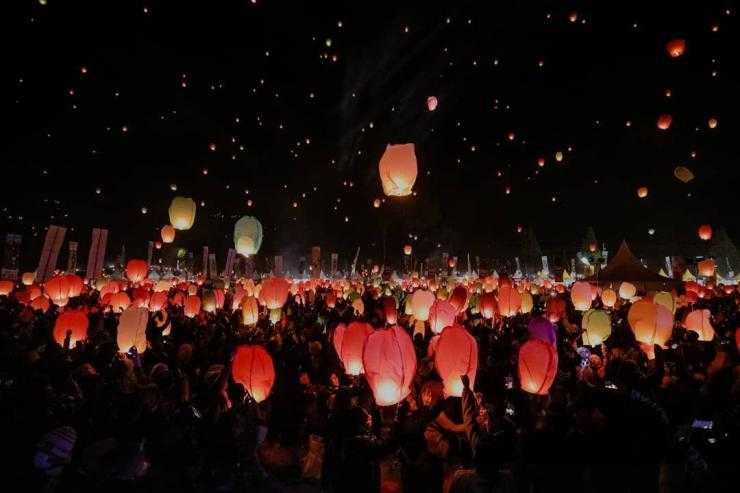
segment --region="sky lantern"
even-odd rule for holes
[[[672,116],[668,114],[661,114],[658,118],[657,123],[657,127],[661,130],[668,130],[670,127],[672,123]]]
[[[694,310],[687,314],[683,322],[683,326],[688,330],[695,332],[699,335],[699,341],[703,341],[707,342],[713,340],[715,336],[715,332],[711,322],[711,312],[707,309],[697,309],[699,310]]]
[[[529,292],[525,291],[521,294],[521,305],[520,309],[521,313],[526,314],[530,313],[533,309],[534,303],[532,295]]]
[[[169,210],[170,224],[177,230],[189,230],[194,224],[196,213],[196,203],[191,198],[181,197],[175,197],[172,201]]]
[[[242,323],[245,325],[253,325],[257,323],[259,314],[259,309],[257,301],[254,297],[248,296],[250,297],[245,296],[242,300],[240,305],[242,313]]]
[[[81,310],[68,310],[59,314],[55,322],[53,333],[54,338],[57,343],[63,346],[68,332],[70,333],[70,348],[74,346],[76,342],[86,339],[89,322],[88,318],[85,312]]]
[[[211,313],[216,313],[216,299],[213,291],[208,290],[204,290],[202,300],[202,308],[204,312]]]
[[[673,315],[668,309],[661,305],[652,302],[644,299],[636,302],[631,306],[628,315],[628,322],[634,333],[637,341],[650,345],[657,344],[662,346],[671,337],[674,322]]]
[[[584,344],[591,346],[597,346],[603,342],[611,333],[611,319],[608,311],[591,309],[585,312],[582,319],[582,328],[584,331],[583,338]]]
[[[648,188],[644,186],[637,188],[637,194],[639,198],[643,198],[647,197],[648,193]]]
[[[149,310],[152,312],[158,311],[163,309],[167,306],[168,302],[168,293],[164,291],[159,291],[153,293],[150,298],[149,303]]]
[[[261,246],[263,237],[263,229],[261,223],[255,218],[251,216],[244,216],[237,221],[234,228],[234,241],[237,253],[246,256],[257,254]]]
[[[530,338],[542,340],[552,345],[556,345],[556,328],[551,321],[543,317],[533,317],[528,324],[528,330]]]
[[[531,339],[523,344],[520,348],[518,359],[518,369],[520,385],[523,390],[529,393],[540,395],[546,395],[554,380],[557,372],[558,362],[557,350],[555,346],[539,339]]]
[[[708,224],[704,224],[699,227],[698,231],[698,235],[701,240],[707,241],[711,239],[713,234],[712,227]]]
[[[331,290],[326,294],[325,299],[325,305],[326,303],[327,308],[331,309],[335,308],[337,299],[337,296],[335,291]]]
[[[127,293],[123,291],[119,291],[115,293],[112,293],[109,298],[107,304],[111,306],[112,311],[116,313],[121,313],[130,306],[131,302],[129,297]]]
[[[395,298],[391,296],[387,296],[383,298],[383,308],[385,320],[386,324],[391,325],[396,325],[398,316],[396,302]]]
[[[46,282],[44,288],[45,292],[54,303],[60,306],[66,303],[69,297],[70,281],[66,276],[56,276]]]
[[[47,296],[42,295],[42,296],[37,297],[31,301],[30,305],[33,310],[39,310],[46,314],[50,306],[50,302]]]
[[[272,358],[268,352],[260,345],[242,345],[237,348],[232,364],[232,375],[235,382],[242,384],[251,397],[258,403],[263,401],[268,398],[275,381],[275,372]]]
[[[564,299],[558,297],[553,298],[549,298],[546,305],[546,314],[549,321],[555,324],[565,316],[566,304]]]
[[[35,279],[35,272],[24,272],[22,276],[21,281],[23,285],[28,286],[32,285],[34,283]]]
[[[698,272],[700,276],[706,277],[710,277],[714,276],[715,272],[716,265],[713,259],[709,258],[699,262],[698,265]]]
[[[637,290],[636,286],[633,284],[625,281],[620,284],[619,289],[619,294],[620,298],[626,300],[630,300],[636,296]]]
[[[429,317],[428,319],[431,331],[435,334],[441,333],[445,327],[451,326],[453,324],[458,311],[450,302],[438,299],[436,299],[429,310]]]
[[[558,162],[562,162],[563,158],[563,154],[562,151],[557,151],[555,154],[555,160]]]
[[[462,285],[457,285],[453,290],[449,297],[449,301],[455,308],[459,313],[466,309],[467,305],[468,295],[468,290]]]
[[[388,145],[379,163],[379,173],[383,190],[386,195],[391,196],[406,196],[410,195],[417,176],[417,162],[415,154],[415,145],[411,144]]]
[[[574,284],[571,289],[571,300],[576,310],[585,311],[590,308],[592,300],[591,296],[592,292],[591,285],[587,282],[579,281]]]
[[[394,405],[402,400],[409,394],[416,369],[416,355],[414,346],[410,336],[398,325],[387,329],[375,331],[367,337],[363,354],[363,364],[367,381],[372,391],[377,405],[382,406]]]
[[[199,314],[201,309],[201,299],[196,295],[188,295],[184,301],[184,314],[189,318],[193,318]]]
[[[133,346],[141,353],[147,348],[146,329],[149,319],[149,313],[147,308],[130,306],[121,314],[118,325],[117,336],[117,343],[120,352],[128,352]]]
[[[682,166],[677,166],[674,170],[674,176],[679,180],[684,183],[688,183],[694,179],[694,175],[692,171],[686,167]]]
[[[662,291],[654,294],[653,297],[653,302],[657,304],[661,305],[668,309],[670,312],[675,314],[676,306],[676,301],[673,295],[669,292]]]
[[[617,300],[617,294],[613,289],[607,288],[602,291],[601,295],[601,299],[604,306],[611,308],[615,305]]]
[[[284,278],[272,277],[262,281],[258,299],[264,305],[270,310],[280,309],[286,303],[289,293],[290,285]]]
[[[432,112],[435,111],[438,105],[438,99],[434,96],[429,96],[426,101],[428,111]]]
[[[367,323],[355,321],[346,326],[340,323],[335,329],[332,342],[339,358],[343,365],[347,375],[356,376],[364,373],[363,364],[363,351],[367,337],[373,332],[373,328]]]
[[[145,260],[137,259],[132,259],[127,263],[126,270],[126,276],[132,283],[136,284],[140,283],[146,279],[148,275],[148,270],[149,266]]]
[[[666,50],[671,58],[677,58],[682,56],[685,52],[686,44],[685,40],[680,38],[676,38],[671,40],[667,42],[665,46]]]
[[[474,386],[478,361],[478,349],[476,339],[469,334],[465,328],[459,325],[452,325],[445,328],[441,333],[434,349],[434,362],[437,372],[442,379],[446,396],[462,397],[463,387],[460,375],[467,375],[472,389]]]
[[[173,242],[175,238],[176,232],[175,228],[169,224],[162,227],[160,231],[161,241],[168,244]]]
[[[516,315],[521,306],[522,298],[518,291],[510,285],[504,285],[499,287],[498,294],[498,304],[499,312],[502,316],[509,317]]]
[[[410,244],[406,244],[403,249],[404,255],[409,256],[411,255],[412,251],[412,247]]]
[[[14,282],[9,280],[0,280],[0,296],[8,296],[14,290],[15,286]]]
[[[495,296],[491,293],[486,292],[481,294],[478,301],[478,306],[480,314],[486,319],[492,319],[498,312],[498,305],[496,301]]]
[[[426,321],[428,320],[430,314],[430,310],[436,298],[432,292],[420,289],[411,294],[410,298],[412,314],[417,320]]]
[[[379,198],[375,198],[373,202],[373,207],[375,208],[379,208],[381,205],[381,200]]]
[[[79,297],[82,292],[84,285],[83,279],[75,274],[70,273],[64,276],[67,282],[68,290],[68,298]]]
[[[708,126],[710,129],[714,129],[716,128],[718,124],[718,120],[716,118],[712,117],[711,116],[708,120]]]

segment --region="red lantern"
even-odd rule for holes
[[[113,311],[117,313],[122,313],[125,309],[129,307],[131,303],[129,297],[125,292],[121,291],[111,295],[106,304],[110,305]]]
[[[708,224],[704,224],[699,227],[698,231],[698,235],[701,240],[707,241],[711,239],[713,234],[712,226]]]
[[[476,340],[462,327],[458,325],[452,325],[443,330],[436,344],[434,351],[435,368],[443,381],[446,395],[459,397],[462,395],[463,387],[460,376],[467,375],[472,389],[477,371],[478,351]]]
[[[685,50],[686,44],[685,40],[680,38],[676,38],[666,43],[665,48],[671,58],[677,58],[683,55]]]
[[[546,308],[546,312],[548,320],[552,323],[556,323],[564,317],[566,309],[566,305],[565,301],[561,298],[551,298],[547,301]]]
[[[500,285],[498,292],[498,306],[500,314],[505,317],[510,317],[516,315],[521,306],[522,298],[518,291],[509,284],[507,285]]]
[[[196,295],[188,295],[184,302],[184,314],[189,318],[193,318],[199,314],[201,309],[201,299]]]
[[[429,316],[428,320],[432,334],[439,334],[447,327],[452,325],[458,312],[454,305],[447,301],[436,299],[429,310]]]
[[[128,262],[126,269],[126,275],[129,280],[135,284],[139,283],[143,281],[147,278],[148,274],[148,265],[145,260],[137,259],[133,259]]]
[[[468,301],[468,293],[466,288],[461,285],[457,285],[453,290],[450,296],[449,301],[455,308],[459,313],[466,309]]]
[[[637,191],[637,194],[639,198],[643,198],[647,197],[648,193],[648,188],[643,186],[644,187],[639,187]]]
[[[268,309],[273,310],[280,309],[287,300],[290,290],[290,284],[285,279],[273,277],[262,281],[261,288],[259,294],[259,300],[261,304],[265,305]]]
[[[8,280],[0,280],[0,296],[7,296],[14,290],[15,286],[13,282]]]
[[[426,101],[428,110],[431,112],[436,110],[438,103],[438,99],[434,96],[429,96]]]
[[[363,373],[363,351],[367,337],[374,331],[369,324],[361,322],[352,322],[346,327],[342,324],[338,325],[334,332],[333,343],[338,356],[344,367],[346,374],[356,376]]]
[[[33,310],[39,310],[46,314],[50,306],[50,302],[48,297],[42,295],[37,297],[31,301],[30,305]]]
[[[327,307],[327,308],[331,309],[335,308],[336,304],[337,297],[336,293],[332,290],[326,294],[325,299],[325,303]]]
[[[658,344],[662,346],[670,337],[672,332],[674,319],[670,310],[662,305],[644,299],[636,302],[630,307],[628,314],[628,322],[634,333],[637,341],[650,345]]]
[[[409,394],[416,369],[416,358],[415,349],[410,336],[398,325],[391,328],[373,332],[367,338],[363,355],[363,364],[369,386],[372,390],[377,405],[382,406],[394,405],[402,400]]]
[[[547,395],[557,373],[558,361],[557,350],[555,346],[539,339],[531,339],[522,345],[519,351],[518,368],[521,389],[532,394]]]
[[[45,283],[45,292],[54,303],[61,306],[65,304],[69,298],[70,284],[70,280],[65,276],[56,276]]]
[[[56,320],[53,332],[54,338],[58,344],[63,345],[69,331],[70,334],[70,347],[74,346],[76,342],[86,339],[89,322],[87,315],[82,310],[71,310],[60,313]]]
[[[168,224],[168,225],[163,226],[160,232],[162,241],[164,243],[171,243],[175,240],[176,231],[174,227]]]
[[[243,385],[245,389],[257,403],[262,402],[269,396],[275,380],[275,372],[272,359],[268,352],[261,346],[257,345],[242,345],[237,348],[232,364],[232,374],[234,381]]]
[[[670,127],[672,123],[672,116],[668,114],[661,114],[658,118],[657,123],[657,127],[661,130],[668,130]]]
[[[498,312],[498,306],[495,298],[492,293],[482,293],[479,298],[479,310],[481,315],[486,319],[492,319]]]
[[[149,304],[149,311],[153,312],[161,310],[168,305],[168,299],[167,292],[157,292],[153,293],[150,299]]]

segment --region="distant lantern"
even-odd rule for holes
[[[530,338],[542,340],[552,345],[556,345],[556,327],[551,321],[543,317],[533,317],[528,324],[528,330]]]
[[[694,175],[691,170],[683,166],[679,166],[674,169],[674,176],[679,180],[684,183],[688,183],[694,179]]]
[[[670,127],[672,123],[672,116],[668,114],[661,114],[658,118],[657,123],[657,127],[661,130],[668,130]]]
[[[196,213],[196,203],[191,198],[181,197],[175,197],[172,201],[169,210],[169,216],[171,224],[176,230],[189,230],[194,224]]]
[[[636,296],[637,290],[636,286],[633,284],[625,281],[620,284],[619,289],[619,294],[620,298],[626,300],[630,300]]]
[[[505,317],[511,317],[517,314],[521,306],[522,298],[518,291],[510,285],[504,285],[499,287],[498,294],[498,306],[500,314]]]
[[[417,163],[414,144],[405,144],[393,145],[389,144],[379,162],[379,173],[384,193],[389,196],[406,196],[410,195],[417,176]]]
[[[429,310],[429,317],[428,319],[431,330],[433,334],[439,334],[447,327],[453,324],[458,311],[454,305],[447,301],[436,299]]]
[[[491,319],[498,314],[498,306],[495,298],[492,293],[483,293],[479,296],[478,305],[479,311],[482,316],[486,319]]]
[[[674,322],[673,315],[668,309],[661,305],[652,302],[648,300],[639,300],[632,305],[628,313],[628,322],[634,333],[636,340],[640,342],[652,345],[657,344],[662,346],[671,337]]]
[[[591,305],[592,299],[591,295],[592,291],[591,285],[587,282],[578,281],[571,287],[571,300],[576,310],[581,311],[585,311],[589,309]]]
[[[427,107],[429,112],[435,111],[437,107],[438,103],[438,99],[434,96],[429,96],[426,101]]]
[[[166,225],[162,227],[160,232],[161,238],[163,243],[171,243],[175,240],[176,231],[174,227],[170,225]]]
[[[376,331],[367,337],[363,354],[363,364],[367,381],[372,391],[377,405],[382,406],[388,406],[396,404],[404,399],[410,393],[411,387],[416,371],[416,357],[415,348],[410,336],[400,326],[394,326],[388,329]]]
[[[268,398],[275,381],[275,372],[272,358],[266,350],[260,345],[242,345],[237,348],[232,364],[232,369],[231,373],[235,382],[242,384],[250,396],[258,403],[263,401]]]
[[[367,323],[355,321],[346,326],[340,323],[335,329],[332,341],[336,352],[345,369],[346,375],[356,376],[364,373],[363,364],[363,353],[366,339],[373,332],[373,328]]]
[[[711,312],[707,309],[702,309],[698,310],[694,310],[687,314],[683,322],[683,326],[688,330],[695,332],[699,335],[699,341],[710,341],[714,339],[715,333],[713,326],[711,324]]]
[[[714,129],[716,128],[718,124],[718,120],[716,118],[712,117],[711,116],[708,120],[708,126],[710,129]]]
[[[639,187],[637,191],[637,194],[639,198],[643,198],[647,197],[648,193],[648,188],[643,186],[644,187]]]
[[[276,277],[272,277],[262,281],[260,291],[258,297],[259,301],[270,310],[276,310],[282,308],[288,297],[290,288],[290,284],[284,279]]]
[[[616,304],[617,298],[617,294],[613,289],[607,288],[602,291],[601,295],[601,299],[604,306],[611,308]]]
[[[201,299],[196,295],[188,295],[184,301],[184,312],[185,316],[189,318],[193,318],[199,314],[201,310]]]
[[[137,259],[132,259],[127,263],[126,270],[126,275],[129,280],[130,281],[135,284],[140,283],[146,279],[148,275],[148,265],[145,260]]]
[[[452,325],[444,329],[437,340],[434,350],[434,361],[435,367],[444,384],[445,395],[458,397],[462,396],[463,386],[460,376],[465,374],[468,378],[472,389],[474,386],[478,361],[478,349],[476,340],[465,328],[459,325]]]
[[[405,255],[410,256],[412,252],[412,246],[408,244],[404,246],[403,251]]]
[[[261,247],[263,235],[263,229],[261,223],[255,218],[251,216],[244,216],[236,222],[234,229],[234,241],[237,253],[246,256],[253,255],[257,253]]]
[[[128,352],[133,346],[141,353],[147,348],[146,329],[149,319],[149,311],[145,308],[138,308],[131,306],[122,313],[119,321],[117,333],[117,343],[120,352]]]
[[[592,310],[585,311],[582,320],[582,328],[584,331],[583,338],[584,344],[591,346],[597,346],[603,342],[611,333],[611,318],[609,312],[602,310]]]
[[[680,38],[676,38],[667,42],[665,46],[666,50],[671,58],[677,58],[683,55],[685,51],[686,44],[685,40]]]
[[[716,265],[714,259],[706,259],[699,262],[698,265],[698,272],[700,276],[706,277],[710,277],[714,276],[715,272]]]
[[[383,300],[383,308],[385,320],[386,324],[390,325],[394,325],[397,323],[398,315],[396,301],[392,296],[386,296]]]
[[[9,280],[0,280],[0,296],[8,296],[14,290],[15,286],[14,282]]]
[[[540,167],[544,167],[546,163],[545,158],[543,157],[539,157],[537,161],[538,166]]]
[[[537,339],[531,339],[523,344],[520,348],[518,359],[518,369],[520,385],[523,390],[529,393],[540,395],[547,395],[556,375],[558,364],[557,348],[551,344]]]
[[[558,162],[562,162],[563,158],[563,154],[562,151],[557,151],[555,154],[555,160]]]
[[[436,298],[432,292],[430,291],[419,289],[410,295],[410,299],[412,314],[417,320],[426,321],[429,317],[431,308]]]
[[[713,233],[712,226],[708,224],[704,224],[700,226],[698,230],[698,234],[699,238],[705,241],[711,240]]]
[[[21,281],[23,285],[28,286],[32,285],[34,283],[35,279],[35,272],[26,272],[24,273],[23,273]]]
[[[373,200],[373,207],[375,208],[379,208],[381,205],[381,200],[377,198]]]
[[[242,323],[245,325],[252,325],[256,324],[258,320],[259,310],[257,300],[253,297],[250,296],[248,297],[245,296],[242,300],[240,305],[242,313]]]
[[[86,339],[89,322],[88,318],[85,312],[81,310],[69,310],[59,314],[55,322],[53,333],[54,339],[59,344],[63,346],[68,333],[70,333],[70,347],[74,346],[76,342]]]

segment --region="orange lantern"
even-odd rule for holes
[[[680,38],[676,38],[667,42],[665,46],[666,50],[671,58],[677,58],[683,55],[685,50],[686,44],[685,40]]]
[[[637,191],[637,194],[639,198],[643,198],[647,197],[648,193],[648,188],[643,186],[644,187],[639,187]]]
[[[156,292],[151,295],[149,303],[149,311],[153,312],[161,310],[167,306],[168,302],[168,294],[164,291],[159,291],[161,292]]]
[[[683,325],[686,329],[695,332],[699,335],[699,341],[710,341],[714,339],[715,333],[714,329],[711,323],[711,312],[707,309],[702,309],[698,310],[694,310],[687,314],[684,320]]]
[[[708,119],[708,126],[710,129],[714,129],[716,128],[718,124],[718,120],[716,118],[712,117]]]
[[[547,300],[546,309],[546,313],[548,320],[552,323],[556,323],[560,320],[565,316],[566,306],[565,301],[561,298],[551,298]],[[590,294],[589,297],[590,300]]]
[[[166,225],[162,227],[160,232],[162,241],[164,243],[172,243],[175,238],[176,232],[175,228],[171,225]]]
[[[107,303],[109,305],[110,305],[112,310],[117,313],[121,313],[130,306],[131,302],[129,297],[126,292],[121,291],[111,295]]]
[[[522,298],[518,291],[510,285],[504,285],[499,287],[498,294],[498,306],[500,314],[505,317],[510,317],[516,315],[520,308],[521,308]]]
[[[394,405],[402,400],[409,394],[416,369],[416,355],[414,346],[410,336],[400,326],[394,326],[390,328],[373,332],[367,337],[363,354],[363,364],[367,381],[374,395],[376,404],[380,406]]]
[[[383,190],[386,195],[391,196],[406,196],[410,195],[417,176],[417,163],[414,144],[410,144],[390,145],[389,143],[379,163],[379,173]]]
[[[430,315],[430,310],[436,298],[432,292],[420,289],[413,293],[410,297],[411,310],[414,317],[418,320],[427,321]]]
[[[619,291],[619,297],[625,300],[630,300],[636,296],[637,290],[636,286],[631,283],[625,281],[620,284]]]
[[[591,285],[587,282],[578,281],[571,287],[571,300],[576,310],[585,311],[590,308],[592,300],[592,290]]]
[[[701,240],[707,241],[711,239],[713,234],[712,226],[708,224],[704,224],[699,227],[698,231],[698,235]]]
[[[270,310],[274,310],[282,308],[286,301],[290,292],[290,283],[282,278],[272,277],[262,281],[258,298],[261,304],[265,305]]]
[[[333,337],[333,344],[339,358],[343,365],[347,375],[357,376],[363,373],[363,352],[366,339],[373,331],[372,327],[368,324],[363,322],[351,322],[348,327],[341,323],[336,327]]]
[[[628,321],[635,335],[636,340],[643,343],[651,345],[657,344],[662,346],[671,337],[673,326],[673,314],[665,307],[644,299],[636,302],[631,306],[628,315]]]
[[[59,344],[63,346],[68,333],[70,334],[70,347],[74,346],[76,342],[86,339],[89,322],[87,315],[82,310],[70,310],[60,313],[56,320],[53,332],[54,339]]]
[[[50,306],[50,302],[48,297],[42,295],[37,297],[31,301],[30,305],[33,310],[39,310],[46,314]]]
[[[54,303],[61,306],[67,302],[69,296],[70,280],[65,276],[56,276],[45,283],[45,292]]]
[[[23,285],[28,286],[32,285],[34,283],[35,277],[35,273],[33,272],[24,272],[21,280]]]
[[[540,395],[546,395],[554,380],[557,372],[558,362],[557,350],[555,346],[539,339],[531,339],[523,344],[519,350],[518,363],[518,369],[520,385],[523,390],[529,393]]]
[[[143,281],[147,278],[148,274],[148,265],[145,260],[137,259],[132,259],[127,263],[126,272],[126,276],[131,282],[135,284],[139,283]]]
[[[429,315],[428,319],[431,330],[433,334],[438,334],[442,332],[445,327],[451,326],[454,322],[457,313],[457,309],[450,302],[436,299],[429,310]]]
[[[453,290],[449,298],[449,302],[453,305],[458,312],[461,312],[466,309],[468,301],[468,292],[466,288],[461,285],[457,285]]]
[[[714,276],[715,272],[716,265],[714,259],[706,259],[698,263],[698,271],[699,275],[706,277],[710,277]]]
[[[657,127],[661,130],[668,130],[670,127],[672,123],[672,116],[668,114],[661,114],[658,118],[657,123]]]
[[[462,326],[454,325],[445,328],[441,333],[433,351],[436,370],[443,381],[446,396],[462,396],[463,387],[460,375],[467,375],[469,379],[471,388],[473,389],[477,370],[478,356],[477,341]]]
[[[117,343],[120,352],[127,352],[135,346],[138,352],[142,352],[147,348],[146,329],[149,319],[149,313],[147,308],[130,306],[121,314],[118,325],[117,336]]]
[[[189,318],[193,318],[200,313],[202,303],[200,298],[196,295],[188,295],[184,301],[184,314]]]
[[[373,207],[376,208],[380,208],[381,204],[381,200],[377,198],[373,200]]]
[[[616,304],[617,298],[617,294],[613,289],[607,288],[602,291],[601,295],[601,299],[604,306],[611,308]]]
[[[232,375],[235,382],[242,384],[251,397],[258,403],[263,401],[269,397],[272,388],[275,380],[275,372],[272,359],[268,352],[261,346],[257,345],[242,345],[237,348],[232,364]]]
[[[482,293],[479,297],[478,303],[479,307],[480,314],[486,319],[492,319],[498,312],[498,305],[494,296],[492,293]]]
[[[242,318],[242,323],[245,325],[253,325],[257,323],[259,314],[259,310],[257,300],[253,297],[244,297],[241,302]]]
[[[15,286],[14,282],[7,280],[0,280],[0,296],[7,296],[14,290]]]

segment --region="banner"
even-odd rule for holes
[[[330,272],[332,277],[333,277],[337,274],[338,270],[338,253],[331,253],[331,257]]]
[[[217,277],[217,273],[216,254],[209,254],[208,261],[208,272],[207,277],[209,278],[213,278]]]
[[[671,264],[671,260],[669,256],[666,256],[665,259],[665,264],[667,269],[666,271],[669,277],[673,277],[672,272],[673,274],[673,269]]]
[[[154,242],[153,241],[149,241],[147,247],[147,263],[150,267],[152,265],[153,255],[154,246]]]
[[[77,260],[78,242],[69,241],[68,246],[68,252],[67,273],[75,273],[77,268]]]
[[[107,242],[108,230],[104,229],[94,228],[92,231],[92,235],[86,273],[86,280],[92,280],[98,278],[102,272]]]
[[[42,283],[51,278],[56,267],[58,256],[62,246],[66,232],[66,228],[50,225],[47,232],[36,274],[36,281]]]
[[[202,252],[202,274],[206,277],[204,278],[208,278],[208,264],[209,252],[209,248],[208,246],[204,246]]]
[[[282,255],[278,255],[274,256],[274,263],[273,274],[276,276],[280,277],[284,275],[284,266],[283,259]]]
[[[223,276],[226,278],[231,278],[234,266],[235,256],[236,258],[236,252],[234,249],[230,248],[227,253],[227,257]]]
[[[320,277],[321,269],[321,246],[314,246],[311,250],[311,254],[310,273],[312,278],[316,278]]]
[[[542,256],[542,271],[545,276],[549,275],[549,267],[548,260],[547,256]]]
[[[22,236],[20,235],[10,233],[6,235],[2,268],[0,272],[0,276],[2,279],[17,280],[19,272],[20,260],[20,256]]]

